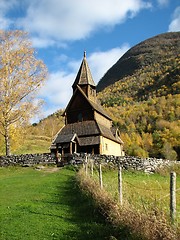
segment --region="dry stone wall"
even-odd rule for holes
[[[153,172],[158,168],[162,167],[163,166],[168,166],[174,163],[174,162],[167,160],[163,159],[149,158],[144,158],[129,156],[118,156],[120,157],[113,156],[101,155],[81,154],[75,154],[71,155],[68,155],[67,158],[59,159],[59,163],[58,164],[59,166],[63,166],[65,164],[80,164],[89,161],[93,161],[95,165],[101,162],[102,164],[115,165],[120,164],[123,169],[129,169],[138,170],[146,172]],[[0,167],[13,166],[19,165],[24,167],[33,166],[39,164],[57,164],[56,160],[55,155],[54,155],[50,153],[45,153],[41,154],[30,154],[18,155],[4,156],[0,156]]]
[[[0,167],[10,166],[14,166],[18,165],[26,167],[35,165],[40,164],[54,164],[56,163],[55,158],[52,154],[48,153],[44,153],[42,154],[26,154],[18,155],[4,156],[0,156]]]
[[[117,156],[97,155],[91,155],[79,154],[78,156],[74,156],[73,160],[71,160],[71,163],[76,164],[76,162],[78,162],[83,161],[81,162],[88,161],[94,161],[94,164],[98,164],[101,163],[106,165],[107,164],[116,165],[120,165],[124,169],[129,170],[129,169],[147,172],[148,173],[155,172],[156,169],[166,166],[169,166],[175,163],[177,163],[169,160],[153,158],[144,158],[129,156],[123,156],[115,157]]]

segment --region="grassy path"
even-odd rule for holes
[[[99,214],[94,209],[91,202],[84,196],[80,193],[74,181],[74,172],[66,169],[55,172],[48,172],[43,170],[39,171],[29,168],[0,168],[0,239],[3,240],[47,240],[51,239],[66,240],[66,239],[91,240],[110,239],[110,236],[113,235],[111,227],[105,223]]]

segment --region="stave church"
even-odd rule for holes
[[[96,90],[96,86],[92,77],[90,69],[88,65],[86,57],[86,53],[84,51],[84,56],[78,72],[74,82],[72,86],[73,92],[72,96],[63,114],[65,121],[65,125],[59,131],[55,137],[51,145],[51,152],[55,153],[55,154],[59,153],[63,156],[67,154],[80,153],[102,154],[109,155],[120,156],[124,155],[123,146],[123,142],[120,137],[120,134],[118,129],[112,126],[112,120],[100,104],[97,98]]]

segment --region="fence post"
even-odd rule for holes
[[[87,177],[88,174],[88,163],[87,154],[85,157],[85,171]]]
[[[94,163],[92,159],[91,160],[91,175],[93,178],[93,173]]]
[[[175,172],[171,172],[170,175],[170,215],[172,223],[174,223],[176,216],[176,174]]]
[[[123,198],[122,195],[123,197],[122,190],[122,169],[119,163],[118,168],[118,187],[119,199],[120,205],[122,205],[123,199]]]
[[[99,163],[99,181],[100,187],[102,190],[103,186],[102,175],[101,163]]]

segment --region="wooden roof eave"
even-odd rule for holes
[[[60,129],[55,135],[53,139],[52,144],[53,144],[61,131],[65,126],[64,124],[63,127],[60,128]]]
[[[108,119],[112,121],[112,119],[105,113],[99,109],[94,105],[97,105],[92,103],[94,102],[91,102],[83,91],[80,86],[77,85],[77,87],[74,92],[65,110],[62,115],[63,116],[65,116],[67,111],[68,111],[68,109],[73,101],[73,100],[75,96],[77,91],[79,90],[79,91],[88,102],[92,108],[94,110],[102,115]]]
[[[77,86],[77,90],[78,88],[81,93],[85,98],[91,106],[93,109],[94,110],[95,110],[102,115],[112,121],[112,119],[106,114],[102,112],[97,108],[94,106],[97,105],[92,103],[94,102],[91,102],[83,91],[79,86]]]
[[[112,137],[109,135],[104,134],[104,133],[101,129],[97,122],[96,123],[97,127],[101,135],[102,136],[110,140],[119,144],[122,144],[123,146],[123,141],[119,138],[120,139],[116,139],[116,138],[113,134],[112,132]]]
[[[65,116],[67,111],[69,107],[73,101],[75,94],[77,91],[77,89],[76,89],[73,94],[70,100],[63,113],[62,116]]]
[[[81,88],[77,85],[77,87],[74,92],[65,110],[62,115],[63,116],[65,116],[66,113],[71,104],[72,103],[77,91],[79,90],[80,92],[92,107],[93,107],[86,95]]]

